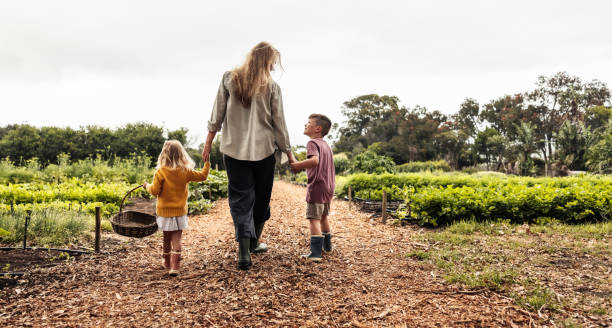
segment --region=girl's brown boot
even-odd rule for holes
[[[177,276],[179,272],[180,267],[181,253],[180,251],[171,251],[170,256],[170,267],[169,274],[172,276]]]
[[[170,253],[163,253],[162,256],[163,260],[162,261],[162,265],[163,269],[168,270],[170,269]]]

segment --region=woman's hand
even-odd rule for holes
[[[215,131],[209,131],[206,140],[204,144],[205,145],[202,152],[202,159],[204,163],[209,162],[210,160],[211,145],[212,145],[214,138],[217,132]]]
[[[289,151],[288,153],[287,151],[287,155],[289,164],[295,163],[297,161],[292,151]]]
[[[209,162],[210,158],[211,145],[206,144],[203,149],[202,154],[202,159],[204,163]]]
[[[146,182],[145,181],[142,185],[146,190],[149,184]]]

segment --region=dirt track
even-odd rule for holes
[[[26,283],[4,290],[0,302],[0,326],[72,326],[76,327],[135,326],[145,327],[162,326],[262,326],[323,326],[328,327],[435,326],[538,326],[537,317],[521,309],[509,299],[488,291],[466,291],[445,284],[432,273],[423,271],[415,262],[403,255],[412,249],[411,236],[417,228],[386,226],[368,219],[368,214],[348,210],[347,202],[338,201],[333,204],[331,216],[335,250],[316,265],[299,258],[308,248],[308,229],[304,217],[305,188],[276,181],[272,197],[272,217],[265,228],[263,240],[270,246],[270,252],[253,256],[254,266],[246,273],[235,268],[236,245],[233,235],[233,226],[226,199],[220,200],[209,214],[190,218],[190,228],[184,235],[182,272],[177,278],[168,277],[160,268],[161,238],[158,234],[143,240],[131,240],[124,245],[124,250],[84,258],[76,262],[38,270],[31,274]]]

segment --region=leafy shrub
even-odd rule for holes
[[[224,171],[211,170],[207,180],[203,182],[194,182],[190,183],[190,194],[188,200],[188,208],[189,214],[197,214],[206,213],[212,206],[212,201],[222,198],[227,197],[228,193],[228,186],[227,173]]]
[[[405,163],[397,167],[397,171],[403,173],[407,172],[438,171],[442,171],[447,172],[451,171],[451,167],[447,162],[443,160],[437,161],[427,161],[421,162],[417,161],[413,162]]]
[[[591,171],[603,174],[607,174],[612,173],[612,156],[610,155],[612,152],[612,119],[607,123],[607,127],[598,142],[589,148],[586,155],[587,159],[586,165]]]
[[[509,220],[513,223],[537,223],[545,219],[568,223],[596,222],[612,220],[612,189],[610,184],[601,184],[595,185],[588,183],[566,187],[559,187],[542,185],[526,186],[528,185],[508,184],[470,187],[466,186],[426,187],[411,195],[406,201],[411,204],[413,217],[424,223],[432,225],[444,225],[463,220],[486,221]]]
[[[337,188],[337,196],[344,197],[347,193],[348,185],[352,186],[356,197],[381,200],[382,190],[386,190],[389,200],[403,200],[410,205],[413,218],[424,224],[443,225],[462,220],[487,221],[508,220],[514,223],[556,221],[566,223],[573,223],[607,221],[612,219],[612,176],[591,176],[552,178],[540,178],[501,176],[497,174],[467,175],[462,174],[405,173],[401,174],[357,174],[349,176],[345,182]]]
[[[350,171],[353,172],[378,173],[378,174],[387,172],[389,173],[393,173],[397,170],[395,164],[391,158],[386,156],[381,156],[371,151],[366,151],[359,154],[354,157],[351,166]]]
[[[351,166],[351,163],[346,153],[337,153],[339,154],[334,154],[333,161],[334,159],[335,173],[337,175],[341,175],[347,173]]]

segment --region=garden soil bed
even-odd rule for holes
[[[310,263],[299,257],[307,251],[309,234],[305,214],[305,188],[276,181],[272,197],[272,216],[264,231],[264,240],[270,247],[269,252],[253,256],[253,267],[247,272],[236,269],[236,246],[232,221],[226,199],[219,200],[209,214],[192,217],[183,239],[183,261],[180,276],[172,278],[160,269],[161,237],[159,233],[143,239],[127,239],[110,252],[88,256],[49,268],[38,268],[24,277],[20,284],[0,291],[0,326],[82,327],[120,326],[131,327],[135,326],[158,327],[164,326],[261,327],[281,326],[290,327],[392,327],[489,326],[506,327],[551,325],[536,314],[524,310],[509,298],[487,290],[464,290],[456,286],[445,284],[441,278],[406,256],[407,252],[413,249],[411,238],[419,228],[383,225],[356,209],[349,211],[347,202],[338,201],[333,204],[331,216],[335,249],[319,263]]]

